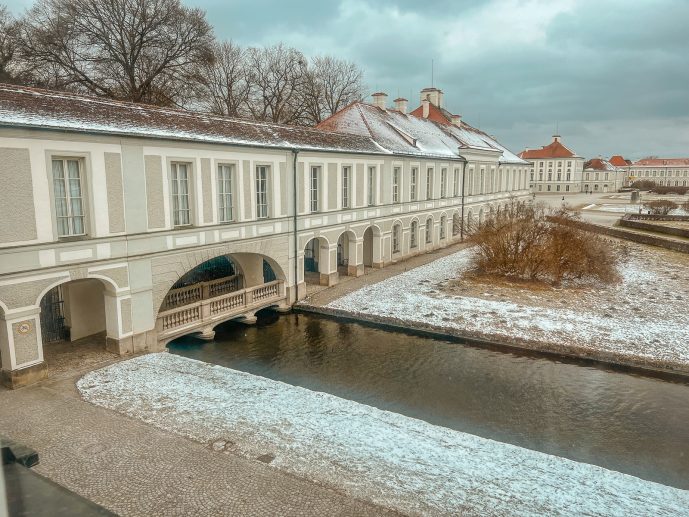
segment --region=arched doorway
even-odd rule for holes
[[[372,227],[368,227],[364,232],[363,243],[363,262],[365,267],[372,267],[373,261],[373,232]]]
[[[305,273],[316,273],[319,271],[319,267],[320,247],[318,239],[315,238],[310,240],[307,244],[305,248],[304,255],[304,269]]]
[[[339,236],[337,244],[337,261],[338,273],[341,275],[354,276],[358,276],[363,273],[363,269],[357,259],[357,248],[356,235],[351,231],[345,231]]]

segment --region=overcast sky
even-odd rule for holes
[[[651,154],[666,156],[689,156],[689,0],[431,0],[313,0],[185,0],[186,4],[205,9],[219,39],[231,39],[243,45],[267,45],[283,42],[309,55],[328,54],[356,62],[364,71],[369,94],[379,89],[388,93],[390,102],[398,95],[409,98],[412,108],[419,104],[419,90],[431,84],[431,59],[435,64],[434,83],[444,91],[446,108],[493,135],[514,151],[548,144],[557,124],[565,144],[584,157],[619,154],[636,159]],[[9,0],[16,13],[32,3],[28,0]]]

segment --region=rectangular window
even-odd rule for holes
[[[172,209],[174,226],[186,226],[191,224],[190,215],[189,175],[190,169],[190,164],[184,163],[171,163],[171,170]]]
[[[317,212],[319,208],[318,190],[319,184],[320,167],[311,167],[310,182],[310,212]]]
[[[234,165],[224,164],[220,164],[218,167],[218,196],[219,222],[229,222],[233,220],[233,185]]]
[[[344,166],[342,169],[342,209],[349,208],[349,200],[351,168],[348,166]]]
[[[442,167],[441,172],[441,189],[440,196],[441,198],[445,198],[447,194],[447,169]]]
[[[485,175],[485,170],[481,168],[480,173],[479,194],[483,195],[482,194],[484,193]]]
[[[417,197],[417,190],[418,172],[418,168],[415,167],[411,169],[410,193],[410,201],[416,201]]]
[[[376,167],[369,167],[368,172],[368,205],[372,207],[375,203],[376,193],[375,185],[376,175]]]
[[[267,190],[268,186],[268,166],[256,166],[256,208],[257,218],[268,218],[268,194]]]
[[[567,185],[566,184],[565,189],[568,193],[570,191],[570,187],[571,186]]]
[[[566,180],[569,181],[571,180],[571,175],[572,174],[568,173],[566,175]]]
[[[453,191],[454,193],[454,197],[458,197],[460,194],[459,190],[460,178],[460,170],[458,169],[454,169],[454,187]]]
[[[52,159],[53,185],[58,235],[59,237],[85,235],[84,209],[82,185],[82,161],[78,159]]]
[[[393,203],[400,203],[400,179],[401,171],[399,167],[394,167],[393,172],[392,199]]]
[[[429,168],[427,169],[426,184],[426,199],[430,200],[431,198],[432,200],[433,192],[433,176],[434,170],[433,168]]]

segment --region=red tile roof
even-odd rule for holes
[[[625,159],[620,155],[615,155],[610,158],[609,162],[613,165],[617,167],[625,167],[629,165],[630,163],[629,161]]]
[[[634,166],[645,166],[668,167],[685,167],[689,166],[689,158],[644,158],[632,164]]]
[[[584,169],[588,169],[606,171],[617,171],[617,168],[610,161],[600,158],[595,158],[585,162]]]
[[[429,102],[429,112],[428,119],[441,124],[450,125],[451,123],[451,114],[445,110]],[[423,118],[423,106],[419,106],[408,114],[419,118]]]
[[[523,159],[529,160],[530,159],[566,158],[575,157],[575,153],[562,144],[559,140],[555,139],[551,144],[542,147],[541,149],[527,150],[522,151],[518,156]]]

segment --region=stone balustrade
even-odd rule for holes
[[[158,337],[160,341],[167,341],[178,336],[199,332],[205,334],[212,333],[213,326],[236,317],[244,315],[251,319],[254,312],[262,308],[279,303],[286,298],[285,281],[278,280],[243,289],[227,290],[240,285],[242,279],[235,276],[202,283],[177,289],[169,293],[163,305],[165,309],[159,313],[157,320]],[[187,300],[186,305],[173,305],[182,300]],[[172,308],[166,308],[173,304]]]

